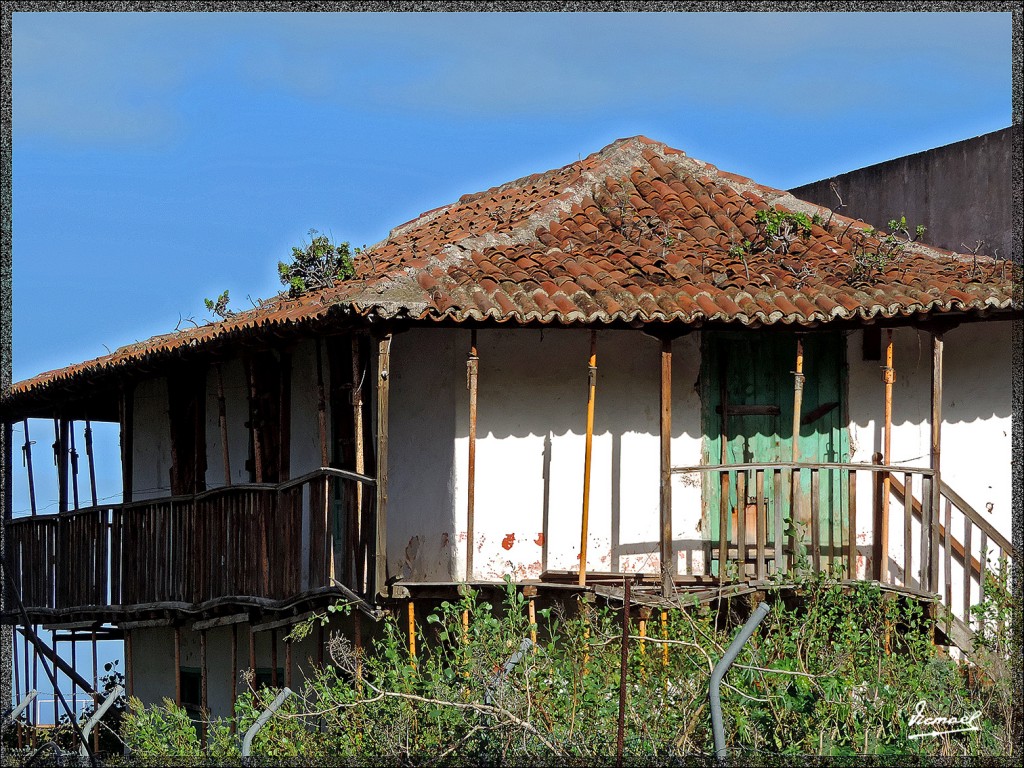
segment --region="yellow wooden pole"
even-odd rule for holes
[[[587,546],[589,519],[590,485],[592,461],[592,451],[597,368],[596,357],[596,331],[591,331],[588,377],[588,392],[587,421],[585,443],[585,457],[583,499],[579,575],[579,586],[585,586],[587,569]]]

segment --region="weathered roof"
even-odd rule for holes
[[[169,354],[247,333],[269,332],[346,317],[450,322],[487,321],[515,324],[628,324],[725,322],[745,326],[784,324],[809,325],[840,320],[891,319],[933,313],[983,314],[1021,307],[1013,302],[1011,268],[1006,261],[954,254],[918,243],[901,244],[887,259],[876,256],[887,248],[883,233],[865,233],[865,225],[693,158],[642,136],[619,140],[591,156],[559,169],[519,179],[433,210],[401,226],[357,259],[355,277],[332,289],[310,292],[294,300],[282,295],[221,322],[190,328],[118,349],[113,354],[19,382],[8,397],[17,400],[40,388],[157,360]],[[794,234],[787,242],[768,236],[757,212],[769,209],[815,217],[809,231]]]

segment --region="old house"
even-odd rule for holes
[[[918,242],[915,231],[886,232],[717,168],[647,138],[623,139],[579,162],[467,196],[408,221],[356,259],[354,278],[292,298],[283,295],[219,322],[176,332],[16,384],[0,405],[5,424],[44,418],[55,424],[62,492],[60,512],[6,519],[6,556],[30,624],[83,628],[112,625],[125,636],[129,686],[147,702],[169,694],[226,713],[244,667],[276,682],[291,681],[318,652],[315,637],[294,647],[280,638],[297,619],[342,597],[360,604],[363,623],[380,607],[453,593],[459,583],[489,584],[508,576],[532,590],[613,590],[628,573],[653,601],[730,584],[753,585],[798,566],[871,580],[916,596],[937,595],[955,618],[942,624],[945,641],[970,647],[969,609],[985,571],[1010,555],[1011,320],[1022,317],[1009,263],[982,256],[965,258]],[[112,505],[77,503],[77,476],[67,460],[72,421],[120,424],[124,501]],[[26,624],[8,599],[5,621]]]

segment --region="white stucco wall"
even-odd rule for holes
[[[1011,326],[1009,322],[966,323],[944,334],[941,457],[941,478],[1009,539],[1012,525],[1010,473],[1011,469]],[[930,334],[909,327],[894,330],[894,362],[892,463],[910,467],[930,467],[931,360],[932,351]],[[873,454],[882,451],[884,391],[880,367],[884,361],[863,361],[860,330],[851,335],[848,346],[851,442],[854,462],[870,462]],[[871,481],[866,472],[858,485],[858,535],[861,576],[869,572],[873,527],[870,513]],[[902,564],[904,552],[901,504],[892,499],[889,548],[890,559]],[[962,580],[958,565],[953,564],[954,604],[962,593]],[[962,523],[954,515],[952,535],[962,539]],[[913,524],[914,557],[919,550],[919,525]],[[979,535],[975,530],[972,546],[978,556]],[[883,359],[886,334],[883,330]],[[920,485],[914,492],[920,498]]]
[[[589,331],[547,330],[483,330],[478,333],[479,375],[476,494],[475,579],[499,579],[506,573],[520,579],[540,577],[546,548],[548,569],[576,569],[578,560],[583,489]],[[425,329],[397,335],[392,347],[391,440],[388,529],[390,573],[418,580],[462,579],[465,575],[469,413],[465,371],[471,332],[446,329]],[[660,342],[639,332],[605,331],[598,334],[598,370],[587,561],[591,570],[658,570]],[[698,464],[701,450],[699,402],[694,388],[699,368],[699,346],[696,336],[675,341],[673,361],[673,463]],[[678,479],[674,482],[673,531],[681,571],[700,537],[700,491]]]

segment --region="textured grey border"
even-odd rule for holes
[[[910,2],[754,2],[747,0],[732,2],[674,2],[626,0],[593,2],[363,2],[103,2],[5,2],[0,27],[2,73],[0,95],[0,164],[3,170],[0,197],[0,392],[6,392],[11,383],[12,328],[12,221],[11,40],[13,12],[120,11],[210,11],[219,12],[243,11],[354,12],[377,11],[405,12],[458,11],[493,12],[538,11],[561,12],[738,12],[743,11],[820,12],[1013,12],[1013,86],[1012,109],[1014,171],[1012,181],[1013,242],[1012,259],[1022,266],[1022,132],[1022,27],[1024,1],[956,2],[917,0]],[[1018,552],[1022,551],[1024,525],[1024,434],[1022,396],[1024,389],[1024,321],[1013,323],[1012,452],[1013,543]],[[11,628],[0,626],[0,710],[10,701],[11,671]],[[6,430],[0,430],[0,495],[9,510],[11,453]],[[1021,667],[1023,622],[1015,621],[1015,690],[1020,692],[1024,683]],[[1022,754],[1024,712],[1021,696],[1014,700],[1018,727],[1014,737],[1016,754]],[[1012,578],[1020,606],[1024,572],[1018,557]],[[0,609],[4,604],[5,589],[0,587]],[[5,537],[0,527],[0,558]]]

